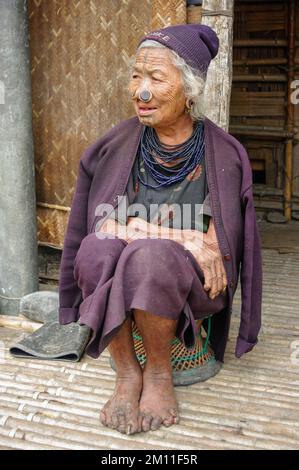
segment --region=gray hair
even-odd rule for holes
[[[204,119],[204,112],[203,94],[206,81],[206,77],[204,74],[188,65],[184,59],[179,56],[176,52],[156,41],[152,40],[144,40],[137,49],[137,53],[141,48],[150,47],[157,47],[167,49],[170,53],[170,57],[173,64],[175,66],[181,71],[181,75],[185,97],[193,102],[190,112],[190,116],[194,122]],[[133,68],[133,63],[131,65]]]

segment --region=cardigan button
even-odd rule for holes
[[[231,259],[231,255],[228,253],[224,255],[224,258],[226,261],[230,261]]]
[[[229,284],[230,287],[233,287],[234,285],[233,281],[230,281]]]

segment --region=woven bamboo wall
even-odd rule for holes
[[[76,181],[78,162],[83,151],[116,123],[132,115],[134,111],[125,90],[128,78],[128,69],[130,58],[134,55],[138,41],[143,34],[153,29],[186,22],[186,4],[184,0],[97,0],[29,0],[29,19],[33,105],[33,128],[34,134],[38,225],[38,243],[62,247],[68,216]]]

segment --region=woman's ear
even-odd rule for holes
[[[187,112],[190,112],[191,109],[193,104],[193,101],[189,99],[188,100],[187,98],[186,103]]]

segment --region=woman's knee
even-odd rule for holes
[[[119,256],[125,247],[127,243],[127,241],[116,238],[113,239],[109,238],[99,238],[96,233],[91,233],[82,239],[82,240],[75,259],[75,262],[82,259],[82,258],[86,259],[87,256],[90,260],[94,260],[99,258],[100,256],[104,256],[108,254],[115,256]]]
[[[100,277],[103,266],[109,269],[107,263],[114,266],[117,262],[121,254],[127,243],[123,240],[117,238],[113,239],[103,238],[105,239],[98,238],[94,232],[86,236],[82,241],[76,256],[74,264],[74,274],[75,278],[79,277],[87,281],[92,279],[94,283],[98,280],[95,278]]]
[[[163,239],[138,239],[128,244],[122,254],[119,262],[128,286],[129,290],[137,286],[141,288],[145,297],[150,298],[150,303],[155,306],[152,310],[153,313],[170,304],[172,310],[174,305],[180,305],[185,299],[191,288],[193,280],[193,274],[187,262],[180,249],[177,249],[176,244],[173,240]],[[168,299],[166,302],[162,299]]]
[[[133,263],[136,271],[141,273],[145,271],[150,272],[154,275],[159,275],[160,279],[164,272],[170,273],[168,272],[178,268],[179,258],[182,256],[175,245],[176,241],[165,239],[138,239],[128,244],[128,245],[123,252],[122,256],[126,256],[126,263]]]

